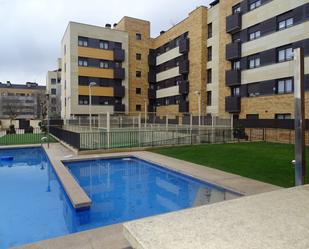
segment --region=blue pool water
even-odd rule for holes
[[[91,208],[87,210],[75,211],[67,197],[55,174],[45,153],[41,148],[29,148],[25,149],[16,149],[0,150],[0,158],[4,156],[12,156],[14,160],[0,160],[0,194],[1,198],[0,211],[0,249],[55,237],[94,228],[167,212],[173,211],[234,198],[239,195],[184,175],[167,170],[159,166],[134,158],[126,158],[82,161],[65,163],[69,170],[93,201]]]

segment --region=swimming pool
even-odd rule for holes
[[[70,162],[64,163],[92,200],[91,209],[76,211],[72,206],[56,176],[48,159],[41,147],[36,148],[6,149],[0,149],[0,158],[11,156],[14,160],[0,160],[0,194],[1,198],[0,213],[0,249],[24,244],[68,234],[157,214],[163,213],[237,197],[238,194],[216,187],[193,178],[174,172],[153,164],[133,157]]]

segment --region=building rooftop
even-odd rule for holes
[[[32,89],[45,90],[46,88],[46,86],[37,85],[39,84],[37,83],[31,82],[27,82],[24,84],[12,84],[12,83],[8,81],[9,82],[4,83],[0,82],[0,88],[4,88],[17,89]]]

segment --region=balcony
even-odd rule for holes
[[[148,65],[151,66],[156,66],[156,59],[155,50],[151,49],[149,50],[148,61]]]
[[[180,81],[179,86],[179,93],[182,94],[188,94],[189,92],[189,82],[184,80],[182,81]]]
[[[182,74],[188,74],[189,72],[189,61],[187,60],[183,60],[185,61],[181,61],[179,64],[179,73]]]
[[[242,22],[242,17],[240,13],[236,13],[231,15],[226,18],[226,32],[232,34],[237,32],[241,30]]]
[[[123,68],[116,68],[112,71],[114,71],[114,79],[118,79],[123,80],[125,77],[125,69]]]
[[[187,38],[183,39],[181,39],[179,43],[179,53],[184,54],[189,52],[189,39]]]
[[[114,86],[114,97],[119,97],[123,98],[125,95],[125,87],[123,86]]]
[[[148,73],[148,82],[151,83],[156,83],[156,75],[154,70],[150,70]]]
[[[232,87],[230,86],[240,85],[241,83],[241,71],[237,69],[238,70],[230,70],[226,71],[226,86]]]
[[[179,104],[179,112],[186,113],[184,112],[189,112],[189,102],[185,101],[180,101]]]
[[[114,111],[117,112],[125,112],[125,105],[120,103],[116,103],[115,105],[114,103]]]
[[[152,89],[149,88],[148,91],[148,98],[151,99],[156,99],[156,90]]]
[[[229,60],[235,60],[240,58],[241,56],[241,42],[239,41],[232,43],[226,45],[226,59]]]
[[[125,58],[125,51],[122,49],[116,48],[118,49],[114,49],[114,61],[121,62],[123,62]]]
[[[229,96],[225,98],[225,111],[231,113],[239,113],[241,108],[241,98],[238,96]]]

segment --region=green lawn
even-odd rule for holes
[[[289,187],[294,186],[294,169],[291,165],[291,162],[294,158],[294,146],[292,145],[260,142],[254,143],[217,144],[200,145],[168,148],[163,148],[151,149],[151,151],[168,156],[203,165],[250,178],[284,187]],[[306,154],[307,166],[309,162],[309,147],[307,147]],[[307,183],[309,183],[309,168],[307,171]]]
[[[28,133],[26,134],[9,134],[2,137],[0,137],[0,145],[14,145],[33,144],[37,144],[41,143],[41,138],[45,136],[44,134],[36,134]],[[49,136],[49,141],[52,142],[56,142],[56,140],[51,136]]]

